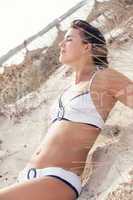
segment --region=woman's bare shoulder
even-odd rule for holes
[[[105,76],[109,78],[110,77],[111,78],[115,77],[119,77],[122,76],[120,77],[125,76],[124,74],[115,69],[111,67],[107,67],[109,68],[104,68],[106,69],[101,70],[103,74],[107,75]]]
[[[120,86],[121,84],[121,87],[126,86],[131,83],[132,83],[132,80],[131,80],[124,74],[112,68],[108,68],[106,69],[105,69],[103,73],[104,73],[104,77],[105,75],[107,80],[108,80],[108,84],[114,85],[116,86]]]
[[[104,71],[104,75],[105,75],[107,80],[106,85],[107,83],[108,92],[117,100],[118,100],[124,104],[132,108],[133,106],[133,81],[128,78],[127,76],[120,72],[114,69],[110,68],[109,68],[105,70]]]
[[[133,85],[133,81],[128,78],[127,76],[120,72],[112,68],[105,68],[107,69],[103,69],[99,75],[101,80],[103,81],[104,85],[108,91],[112,96],[116,96],[119,92],[120,91],[127,88],[130,84],[131,86]]]

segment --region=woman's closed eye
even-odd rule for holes
[[[60,48],[62,46],[67,42],[71,42],[72,40],[72,38],[68,36],[69,37],[63,38],[65,39],[61,42],[59,44]]]
[[[72,41],[72,36],[71,35],[67,35],[64,39],[66,41]]]
[[[65,38],[66,43],[68,40],[68,42],[73,40],[71,39],[73,38]]]

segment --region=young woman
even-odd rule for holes
[[[60,62],[73,70],[74,80],[71,87],[68,88],[60,97],[57,101],[53,110],[51,127],[48,130],[43,142],[33,156],[31,160],[26,167],[20,174],[18,178],[18,183],[9,187],[0,190],[0,200],[58,200],[73,200],[77,198],[81,191],[81,183],[80,176],[82,173],[88,152],[91,148],[100,132],[112,108],[118,100],[129,107],[133,109],[133,82],[125,76],[117,71],[108,67],[106,43],[104,38],[100,31],[83,20],[74,20],[66,34],[64,40],[59,44],[60,48]]]

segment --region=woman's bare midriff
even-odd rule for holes
[[[81,175],[82,171],[83,171],[87,155],[90,149],[94,143],[100,131],[100,129],[90,125],[61,120],[62,121],[57,121],[54,123],[52,125],[49,129],[42,143],[33,156],[29,164],[30,164],[31,167],[41,168],[50,167],[61,167],[76,173],[76,174]]]

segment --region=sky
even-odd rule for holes
[[[9,50],[23,42],[25,39],[31,36],[41,30],[46,25],[54,19],[60,16],[70,8],[76,4],[77,3],[81,1],[82,0],[0,0],[0,23],[1,27],[0,34],[0,57]]]

